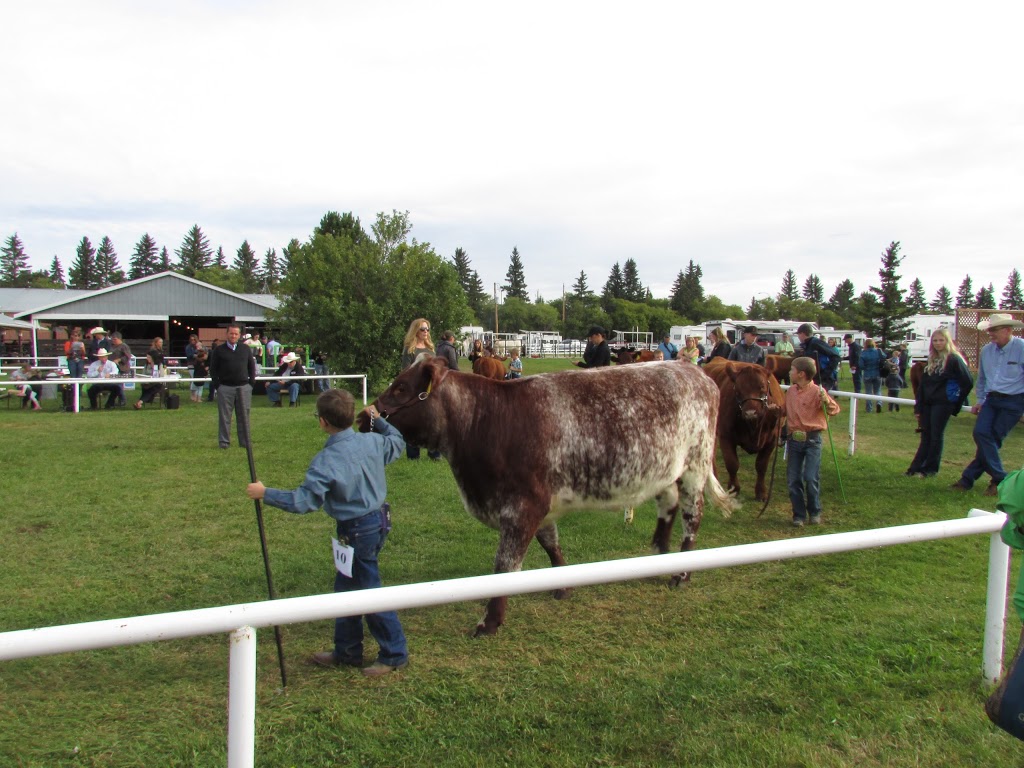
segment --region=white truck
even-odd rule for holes
[[[940,328],[947,328],[955,338],[956,319],[954,315],[934,314],[914,314],[905,319],[910,322],[911,326],[905,339],[900,342],[906,344],[911,361],[927,359],[931,334]]]

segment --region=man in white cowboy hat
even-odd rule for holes
[[[281,391],[287,388],[290,400],[289,407],[295,407],[300,393],[300,382],[293,379],[289,381],[290,377],[307,375],[297,355],[292,351],[282,357],[280,366],[275,373],[279,380],[270,383],[267,388],[267,394],[273,407],[281,407]]]
[[[109,352],[111,348],[109,340],[107,337],[107,331],[101,326],[96,326],[89,331],[91,338],[88,344],[87,354],[89,363],[97,361],[97,351],[102,348]]]
[[[987,332],[990,340],[981,350],[976,387],[977,402],[971,409],[977,416],[973,437],[977,447],[975,458],[963,471],[961,478],[952,485],[955,490],[968,491],[985,472],[992,478],[984,493],[988,496],[996,496],[998,486],[1007,474],[1003,467],[999,451],[1003,441],[1024,414],[1024,339],[1013,336],[1013,330],[1024,328],[1024,323],[1005,313],[994,313],[978,325],[978,331]]]
[[[118,372],[117,366],[108,359],[109,351],[101,347],[96,353],[98,358],[88,367],[86,378],[103,379],[116,379]],[[109,382],[93,384],[89,387],[88,392],[91,410],[97,410],[99,395],[103,392],[109,393],[105,408],[112,409],[121,393],[121,386],[115,383]]]

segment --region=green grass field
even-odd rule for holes
[[[260,631],[256,764],[263,766],[949,766],[1022,764],[1024,746],[988,724],[981,664],[988,540],[978,537],[705,572],[679,591],[669,589],[665,578],[578,589],[567,602],[542,594],[511,598],[507,624],[495,638],[470,637],[484,605],[464,603],[402,612],[412,654],[408,670],[379,680],[364,680],[353,670],[325,670],[305,664],[305,656],[330,646],[329,621],[283,627],[290,685],[282,693],[271,630]],[[249,469],[242,449],[217,450],[215,406],[190,404],[185,393],[181,409],[63,414],[50,400],[41,414],[2,407],[0,631],[263,600],[266,588],[252,503],[243,495]],[[0,663],[0,766],[217,766],[225,764],[228,638],[216,636]],[[752,459],[743,457],[744,508],[727,520],[710,509],[696,543],[703,548],[961,517],[973,506],[994,509],[993,499],[947,490],[973,452],[971,415],[955,418],[948,428],[943,472],[931,481],[902,476],[917,443],[910,411],[858,416],[857,456],[848,458],[845,402],[833,427],[848,503],[842,503],[830,455],[822,467],[825,526],[792,530],[780,461],[772,504],[761,518],[752,497]],[[381,559],[386,584],[399,584],[490,573],[498,535],[464,513],[447,463],[424,460],[391,464],[387,473],[396,526]],[[321,513],[298,517],[267,508],[265,517],[277,591],[283,598],[331,591],[330,520]],[[271,409],[259,398],[252,413],[256,466],[266,484],[294,488],[322,441],[308,395],[299,409]],[[577,513],[560,523],[563,549],[572,564],[646,555],[655,523],[649,502],[626,527],[619,512]],[[1024,464],[1024,432],[1019,427],[1002,450],[1008,467]],[[565,367],[567,362],[527,360],[527,374]],[[546,567],[546,556],[534,545],[524,567]],[[1006,636],[1011,650],[1020,631],[1011,613]]]

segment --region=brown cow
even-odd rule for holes
[[[766,368],[776,379],[781,384],[790,384],[790,374],[793,357],[773,354],[766,355]]]
[[[474,361],[473,366],[473,372],[478,375],[491,379],[500,380],[504,380],[506,372],[503,363],[498,358],[492,357],[481,357]]]
[[[557,519],[571,509],[621,508],[656,497],[659,512],[652,544],[659,552],[667,552],[674,520],[681,510],[685,526],[681,550],[692,550],[702,518],[705,492],[727,515],[736,504],[713,476],[714,435],[719,397],[714,384],[695,367],[661,363],[558,372],[501,383],[448,369],[441,358],[427,358],[407,368],[373,404],[411,442],[440,452],[448,459],[466,509],[477,519],[500,532],[495,572],[518,571],[532,538],[536,538],[555,567],[566,564],[558,542]],[[507,597],[492,598],[475,634],[494,634],[505,619]],[[529,439],[522,439],[523,424],[530,426]],[[688,574],[678,574],[671,583],[686,581]],[[364,416],[361,429],[369,427]]]
[[[755,500],[766,501],[765,476],[773,453],[778,445],[785,414],[785,400],[778,382],[761,365],[716,359],[705,365],[704,370],[718,385],[721,396],[717,426],[718,441],[729,478],[728,488],[737,494],[740,489],[737,479],[739,463],[736,447],[740,447],[749,454],[756,453],[756,471]]]
[[[639,363],[651,362],[655,361],[655,353],[650,350],[633,350],[627,347],[622,347],[616,353],[615,362],[620,365]]]

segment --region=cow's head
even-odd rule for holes
[[[449,372],[446,361],[438,356],[420,360],[401,373],[384,392],[372,403],[382,415],[403,434],[406,440],[418,445],[430,447],[436,442],[438,410],[431,401],[431,396]],[[360,414],[359,429],[363,432],[369,431],[369,421],[365,414]]]
[[[756,421],[767,415],[777,415],[781,409],[772,396],[770,384],[771,378],[767,370],[759,366],[749,365],[735,365],[729,362],[725,371],[733,382],[737,405],[744,421]]]

